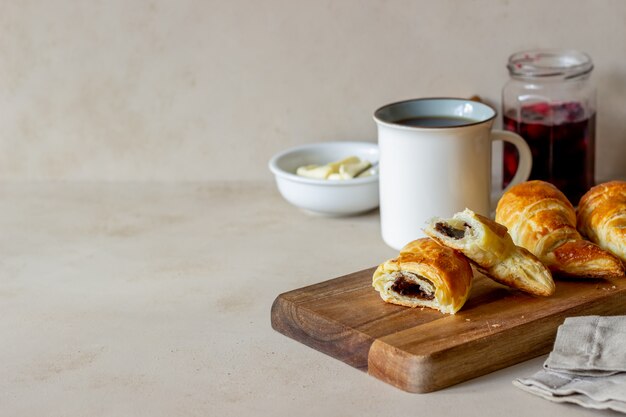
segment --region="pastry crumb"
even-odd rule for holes
[[[501,326],[501,324],[491,324],[491,328],[492,327],[496,328]]]

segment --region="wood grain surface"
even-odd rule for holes
[[[456,315],[446,315],[432,309],[413,309],[385,303],[371,285],[371,278],[375,268],[371,268],[281,294],[275,299],[271,311],[272,327],[279,332],[406,391],[423,393],[437,390],[549,352],[554,342],[557,328],[566,317],[584,315],[605,315],[626,314],[626,279],[606,280],[558,280],[555,295],[545,298],[533,297],[498,284],[480,274],[476,274],[468,301]]]

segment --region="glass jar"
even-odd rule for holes
[[[581,196],[594,184],[595,138],[595,122],[596,116],[595,89],[590,78],[593,67],[592,60],[586,53],[570,50],[536,50],[516,53],[510,56],[507,66],[511,77],[502,90],[503,128],[517,133],[526,140],[533,154],[533,165],[530,178],[544,180],[553,184],[565,194],[573,205],[577,205]],[[517,169],[518,159],[516,149],[505,143],[504,152],[503,181],[504,187],[510,182]]]

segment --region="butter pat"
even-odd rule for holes
[[[356,176],[361,177],[367,176],[372,174],[367,169],[371,166],[370,162],[362,160],[355,156],[351,156],[342,160],[330,163],[322,166],[316,165],[308,165],[299,167],[296,172],[299,176],[316,179],[341,180],[352,179]]]

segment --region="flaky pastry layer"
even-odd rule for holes
[[[591,242],[584,240],[576,228],[576,213],[572,205],[561,191],[551,184],[543,181],[533,180],[514,186],[501,197],[496,209],[496,221],[508,228],[510,235],[516,244],[527,249],[541,260],[554,273],[583,278],[601,278],[620,277],[624,275],[624,267],[618,258]]]
[[[602,248],[609,251],[619,257],[622,261],[626,262],[626,181],[610,181],[593,187],[580,199],[577,215],[577,222],[578,230],[585,236]]]
[[[384,301],[409,307],[426,307],[436,309],[443,313],[454,314],[463,306],[469,294],[473,275],[471,267],[467,259],[454,251],[428,238],[423,238],[409,243],[401,250],[399,256],[380,264],[374,273],[372,285],[377,290]]]
[[[548,296],[554,293],[555,287],[550,271],[533,255],[525,249],[515,245],[505,227],[466,208],[463,212],[455,214],[451,219],[434,218],[429,221],[427,226],[424,230],[426,234],[444,245],[461,252],[476,264],[481,271],[494,280],[505,285],[521,290],[534,295]]]

